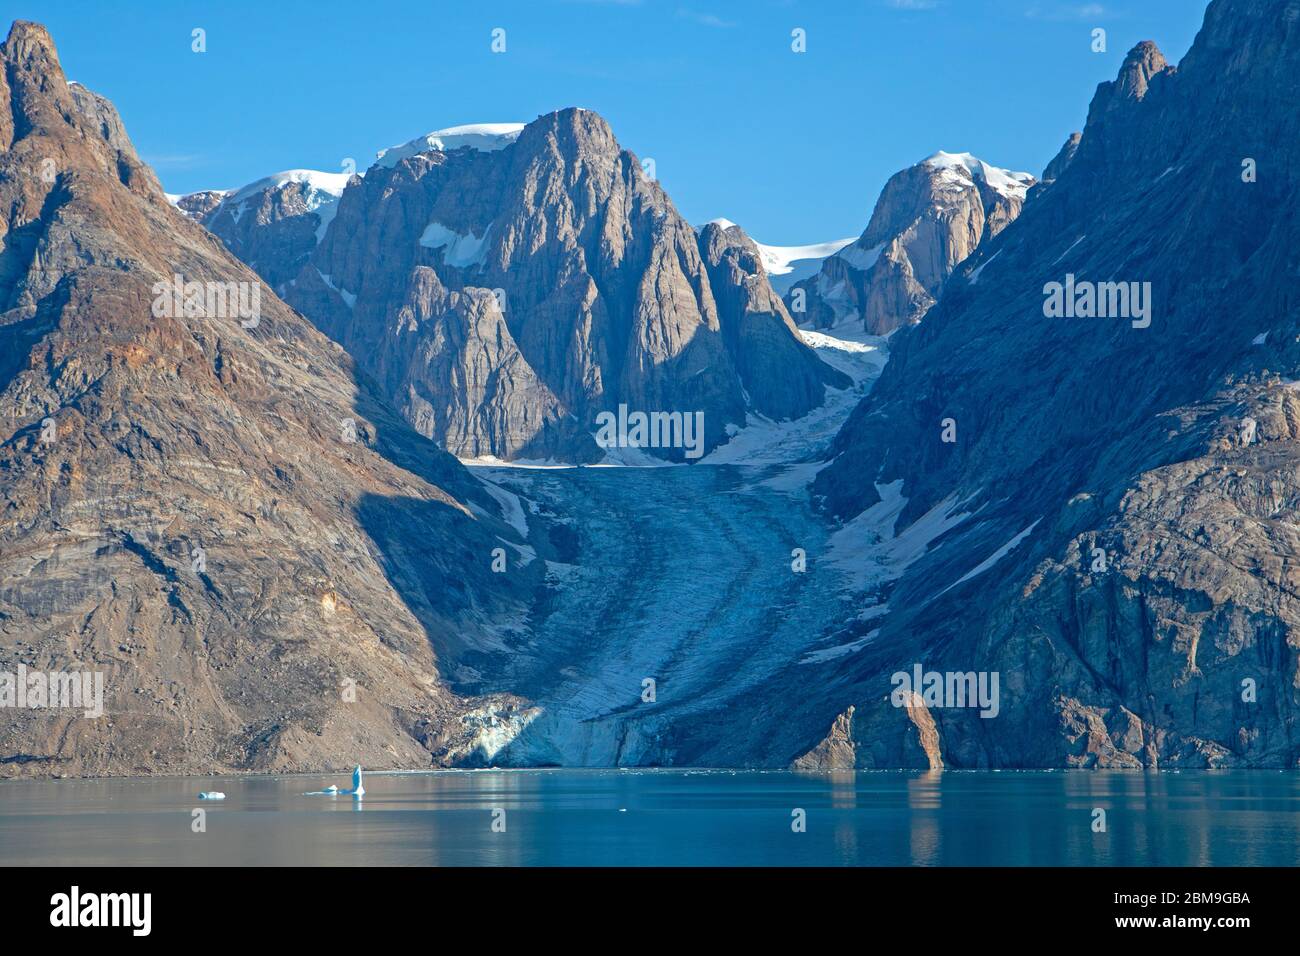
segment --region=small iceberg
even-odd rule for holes
[[[331,785],[321,790],[309,792],[303,794],[308,796],[319,795],[327,795],[331,796],[344,795],[360,798],[365,794],[362,769],[359,765],[354,768],[351,789],[340,790],[336,785]]]
[[[198,799],[209,800],[224,800],[226,797],[225,793],[217,791],[205,791],[198,794]]]

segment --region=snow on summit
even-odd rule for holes
[[[309,211],[316,213],[320,220],[316,235],[318,241],[322,238],[337,209],[338,202],[353,174],[347,173],[334,173],[305,169],[294,169],[279,172],[255,181],[227,195],[218,209],[229,206],[236,221],[243,215],[248,200],[269,189],[275,189],[290,183],[296,183],[302,186],[302,195]]]
[[[960,185],[962,178],[959,170],[964,170],[972,180],[983,181],[1002,195],[1013,195],[1023,198],[1025,191],[1036,182],[1036,177],[1026,172],[1018,172],[992,166],[969,153],[949,153],[941,150],[922,161],[924,165],[946,172],[955,177],[954,185]]]
[[[264,190],[278,187],[291,182],[303,184],[309,187],[309,192],[319,193],[336,199],[341,196],[350,177],[349,173],[331,173],[306,169],[294,169],[276,173],[244,186],[228,197],[229,201],[241,201],[249,198]]]
[[[814,275],[818,272],[824,259],[837,253],[854,242],[854,237],[800,246],[775,246],[762,243],[750,237],[758,249],[764,270],[775,292],[783,296],[796,282]],[[731,220],[724,218],[714,218],[704,225],[715,224],[724,230],[738,225]]]
[[[378,151],[376,163],[381,167],[390,168],[403,159],[419,153],[433,151],[449,151],[466,147],[482,151],[493,151],[501,149],[515,141],[524,127],[524,123],[488,123],[456,126],[430,132],[406,143]]]

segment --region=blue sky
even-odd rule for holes
[[[816,3],[787,0],[532,0],[525,2],[442,0],[348,4],[328,0],[90,3],[85,0],[45,0],[18,14],[49,26],[68,75],[114,100],[142,156],[155,167],[168,192],[235,187],[278,170],[301,167],[337,171],[348,156],[367,168],[378,150],[440,127],[477,122],[527,121],[559,107],[582,106],[604,114],[624,147],[655,160],[657,175],[682,213],[694,224],[725,216],[769,244],[799,244],[858,235],[887,176],[939,149],[971,152],[992,163],[1039,174],[1071,130],[1080,129],[1097,82],[1113,78],[1125,52],[1141,39],[1153,39],[1175,63],[1189,48],[1203,16],[1204,0],[824,0]],[[1091,52],[1091,30],[1107,29],[1107,53]],[[807,53],[791,52],[791,29],[806,30]],[[191,30],[206,30],[207,53],[191,52]],[[491,52],[491,30],[505,28],[506,53]]]

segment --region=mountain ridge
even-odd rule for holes
[[[891,340],[891,360],[870,396],[847,421],[812,489],[826,511],[852,524],[902,499],[888,533],[899,537],[929,514],[960,518],[888,587],[890,613],[846,680],[864,689],[826,707],[826,725],[850,703],[860,767],[911,759],[921,766],[1296,767],[1295,618],[1287,559],[1294,538],[1285,514],[1293,496],[1295,335],[1296,270],[1292,178],[1248,179],[1250,160],[1288,156],[1300,135],[1286,101],[1297,89],[1300,29],[1281,0],[1213,1],[1192,49],[1175,70],[1149,42],[1131,50],[1114,81],[1099,85],[1074,156],[1018,218],[961,267],[924,321]],[[889,707],[887,672],[919,660],[941,670],[1001,672],[1007,680],[998,721],[983,721],[964,711]],[[1150,284],[1151,321],[1048,317],[1045,293],[1068,276],[1074,281]],[[983,587],[979,603],[961,599]]]
[[[359,756],[378,767],[451,760],[480,746],[476,710],[516,706],[509,698],[465,701],[446,690],[437,663],[461,647],[496,640],[496,628],[528,602],[539,567],[490,578],[491,551],[521,539],[488,487],[404,426],[347,356],[283,303],[213,237],[167,201],[151,171],[139,162],[111,103],[65,81],[52,40],[42,26],[17,20],[0,50],[0,388],[0,581],[0,670],[92,670],[103,675],[106,715],[94,720],[56,710],[16,709],[0,730],[1,774],[268,771],[350,766]],[[186,300],[171,297],[174,276],[183,277]]]

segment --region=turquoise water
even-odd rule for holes
[[[827,773],[648,770],[523,770],[366,775],[364,799],[301,796],[327,782],[348,786],[347,776],[311,776],[23,781],[0,782],[0,864],[357,865],[1059,865],[1082,866],[1209,865],[1295,865],[1300,862],[1300,773],[1239,771],[1150,774],[1110,772],[936,773],[860,772]],[[1106,833],[1093,832],[1094,807],[1106,810]],[[224,802],[198,801],[199,790],[224,790]],[[806,811],[806,832],[792,832],[793,810]],[[206,810],[206,832],[192,832],[195,808]],[[504,810],[505,832],[493,831],[494,810]]]

